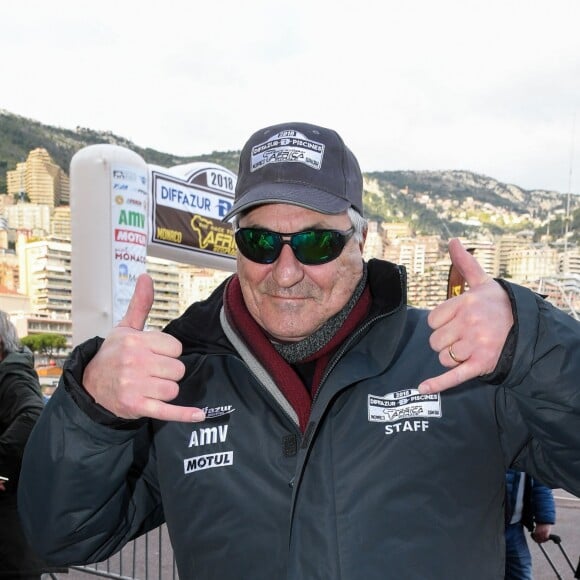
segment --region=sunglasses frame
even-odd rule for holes
[[[276,232],[262,228],[246,227],[241,227],[236,230],[234,234],[238,249],[244,257],[252,261],[263,265],[272,264],[279,258],[284,245],[290,245],[296,259],[301,263],[305,265],[320,265],[328,263],[338,258],[344,249],[349,240],[353,237],[355,230],[352,225],[348,230],[324,229],[318,229],[314,228],[292,233],[284,233]],[[300,253],[300,248],[296,243],[296,236],[302,236],[313,233],[330,234],[338,237],[339,246],[336,255],[332,254],[327,259],[312,261],[308,259],[304,260],[305,256]],[[239,239],[244,231],[249,231],[258,233],[263,233],[273,237],[275,241],[274,253],[272,259],[264,260],[257,260],[255,256],[247,255],[247,242],[240,244]]]

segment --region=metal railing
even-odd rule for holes
[[[52,573],[45,575],[42,579],[61,580],[79,580],[86,579],[88,575],[119,580],[178,580],[178,576],[173,553],[166,526],[164,525],[129,543],[116,554],[104,561],[94,564],[79,566],[71,566],[66,574]]]

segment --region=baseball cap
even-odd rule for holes
[[[244,145],[240,157],[234,204],[223,220],[227,221],[237,214],[259,205],[273,203],[284,203],[298,205],[321,213],[332,214],[342,213],[352,206],[362,214],[363,210],[362,197],[363,185],[361,171],[357,160],[336,131],[326,128],[302,122],[289,122],[268,127],[255,132]]]

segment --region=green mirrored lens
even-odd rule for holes
[[[275,261],[279,255],[282,246],[282,242],[279,234],[263,230],[248,228],[244,228],[237,231],[235,235],[237,245],[244,256],[251,260],[260,263],[271,263]]]
[[[291,240],[291,246],[298,260],[305,264],[321,264],[335,259],[340,253],[344,245],[340,240],[345,238],[337,232],[324,230],[311,230],[313,231],[302,232],[294,235]]]
[[[312,230],[288,234],[284,234],[253,228],[239,228],[235,234],[236,242],[241,253],[247,258],[255,262],[263,264],[270,264],[277,260],[285,243],[290,245],[296,258],[305,265],[318,265],[326,263],[335,259],[339,256],[348,240],[353,236],[354,227],[346,231],[324,230]]]

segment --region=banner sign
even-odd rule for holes
[[[133,293],[135,282],[138,276],[146,271],[147,241],[147,210],[148,206],[147,173],[134,166],[117,164],[111,164],[111,207],[112,291],[113,302],[112,307],[112,322],[115,326],[124,315]]]
[[[152,206],[149,245],[149,253],[165,257],[168,251],[178,251],[193,252],[198,256],[188,261],[193,262],[199,259],[199,255],[230,260],[233,269],[236,250],[231,224],[221,221],[232,206],[236,179],[236,175],[219,165],[195,163],[168,169],[151,166],[150,181]]]

